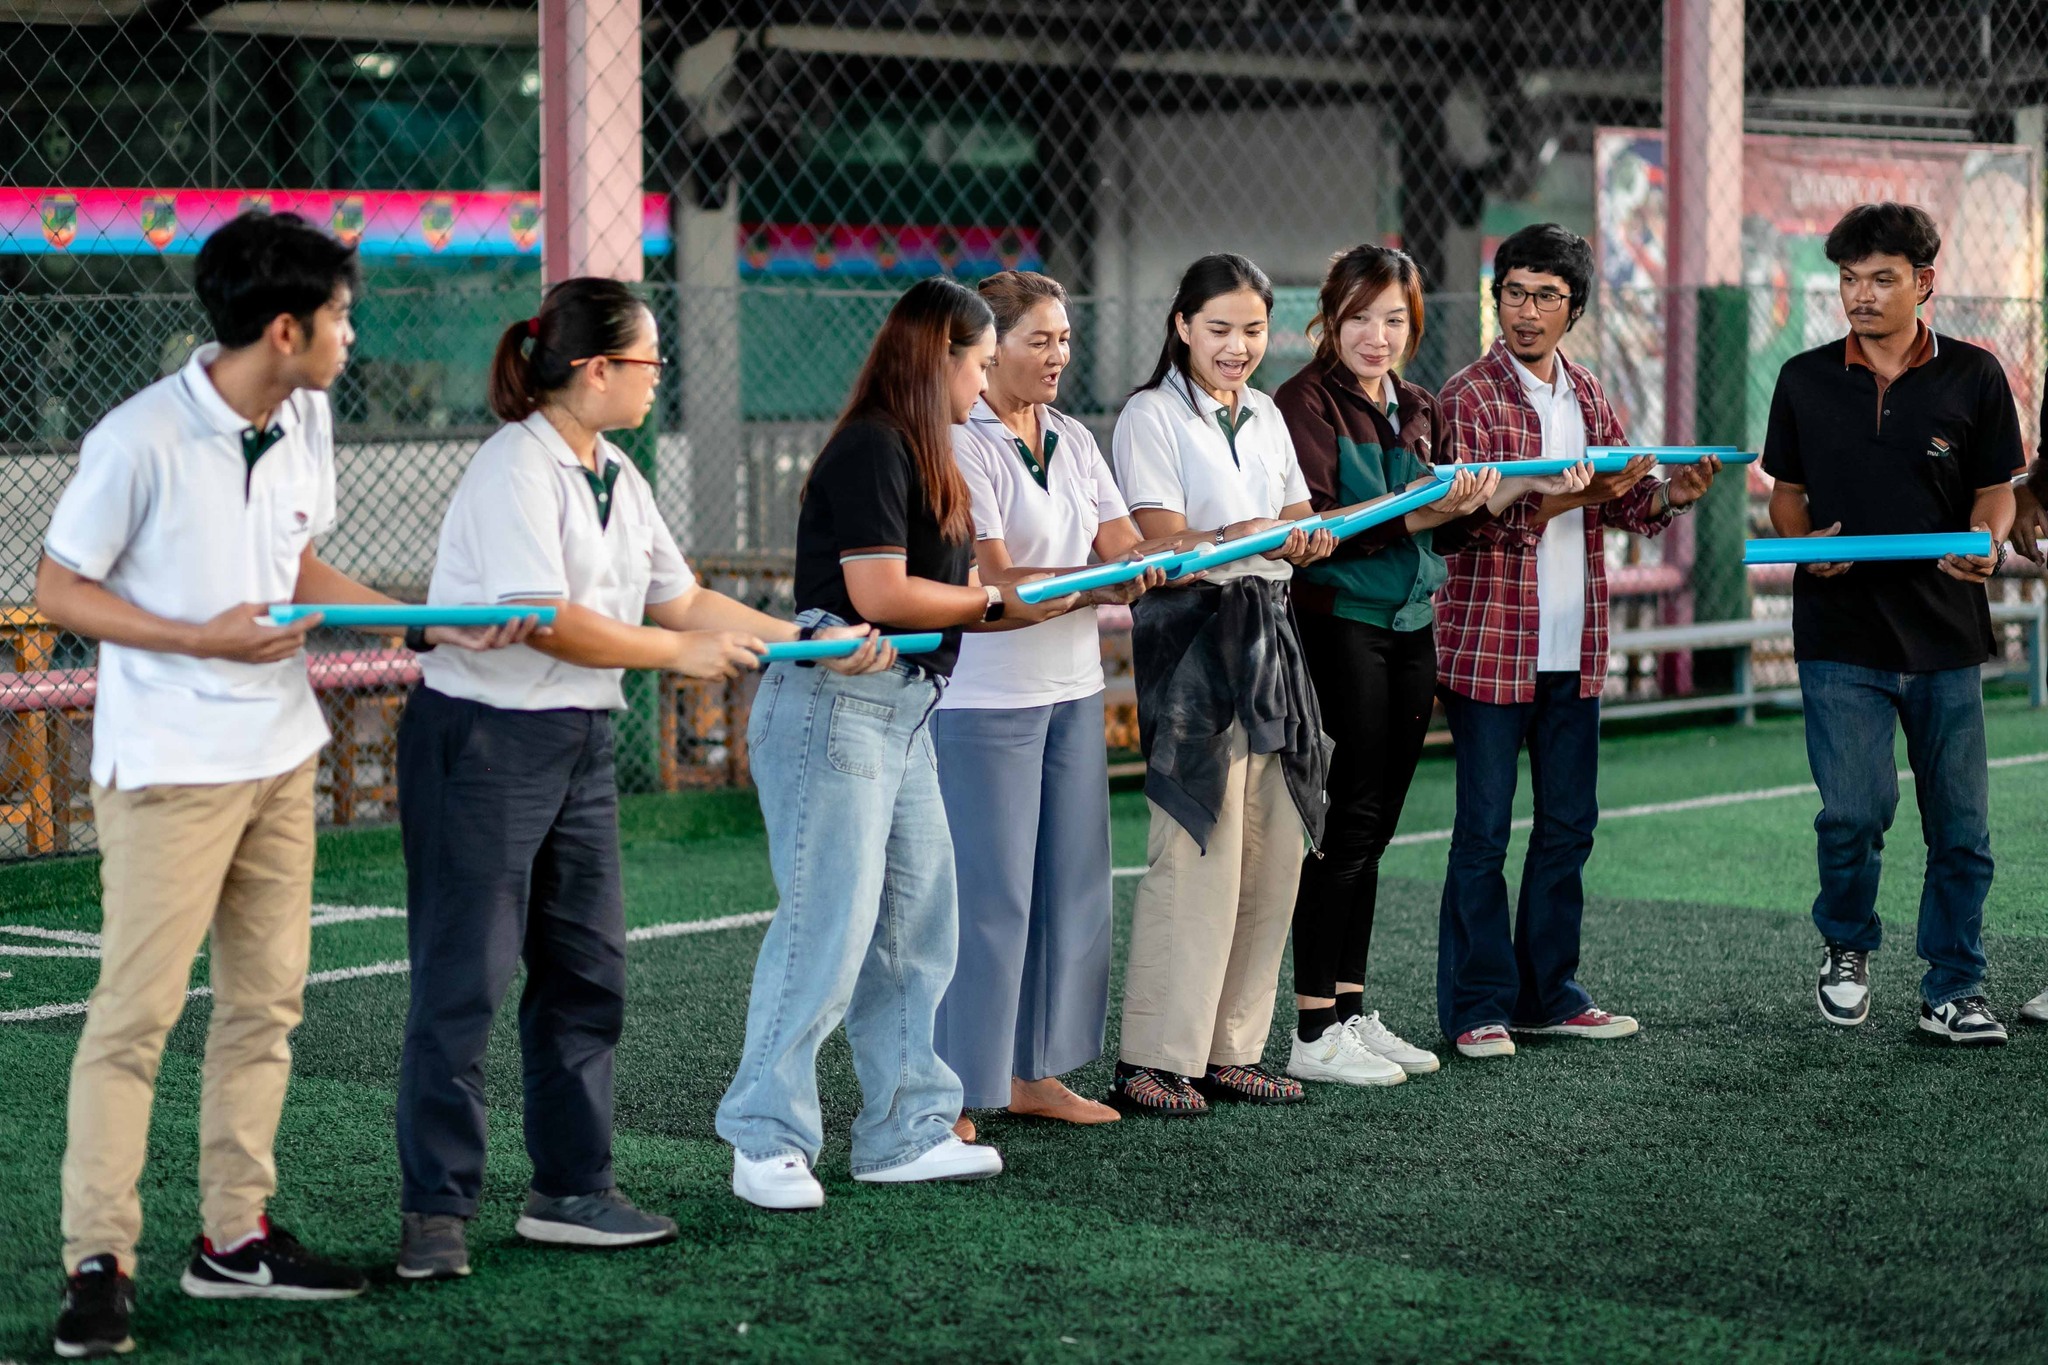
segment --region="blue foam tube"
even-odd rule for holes
[[[1620,455],[1627,457],[1646,455],[1654,456],[1662,465],[1679,465],[1699,463],[1705,456],[1714,455],[1725,465],[1754,463],[1758,458],[1758,453],[1741,451],[1732,446],[1596,446],[1588,448],[1588,455],[1596,458],[1603,455]]]
[[[1347,515],[1328,520],[1324,525],[1340,540],[1372,526],[1379,525],[1440,500],[1449,493],[1449,480],[1441,480],[1435,483],[1388,496]]]
[[[1282,545],[1293,531],[1300,530],[1306,532],[1324,528],[1324,518],[1318,514],[1300,520],[1283,524],[1194,552],[1180,564],[1169,569],[1169,577],[1177,578],[1204,571],[1270,551]]]
[[[546,606],[459,606],[431,605],[318,604],[276,604],[269,608],[269,623],[279,626],[289,625],[309,615],[321,614],[325,626],[400,628],[439,626],[494,626],[533,616],[543,625],[553,622],[557,609]]]
[[[1151,568],[1172,569],[1194,555],[1197,551],[1167,551],[1137,559],[1096,565],[1067,574],[1018,585],[1015,592],[1022,601],[1034,604],[1070,593],[1119,584],[1136,579]]]
[[[1771,538],[1745,542],[1744,564],[1854,563],[1880,561],[1933,560],[1949,555],[1990,557],[1994,552],[1992,537],[1986,532]]]
[[[858,638],[781,642],[769,644],[763,662],[804,661],[846,657],[856,652],[865,641]],[[910,655],[930,652],[939,648],[943,641],[943,632],[920,632],[881,637],[901,654]]]

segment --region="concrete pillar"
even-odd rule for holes
[[[1743,164],[1744,0],[1666,0],[1665,104],[1667,188],[1664,409],[1666,443],[1714,442],[1740,444],[1746,439],[1747,335],[1741,244]],[[1664,540],[1665,559],[1687,571],[1688,590],[1667,601],[1661,616],[1667,623],[1746,617],[1750,608],[1741,550],[1747,523],[1747,477],[1738,470],[1720,480],[1693,518],[1675,525]],[[1733,677],[1733,656],[1724,650],[1711,657],[1666,656],[1660,680],[1668,691],[1724,688]]]
[[[760,517],[748,516],[746,455],[741,397],[737,186],[727,185],[708,208],[687,194],[677,202],[673,227],[681,334],[675,349],[681,368],[683,428],[687,444],[687,466],[680,507],[663,504],[691,545],[704,552],[789,548],[761,543]]]
[[[684,180],[673,210],[674,267],[682,332],[674,348],[680,364],[686,466],[663,505],[687,544],[705,553],[789,548],[782,544],[763,544],[762,517],[749,511],[765,490],[750,487],[746,458],[741,397],[739,292],[739,187],[718,158],[708,158]],[[693,135],[709,140],[732,132],[735,115],[723,92],[731,78],[740,43],[737,30],[722,30],[691,46],[678,59],[673,79],[675,94],[692,113]]]
[[[638,283],[643,277],[643,212],[641,7],[638,0],[540,0],[542,265],[546,284],[588,274]],[[629,710],[617,718],[614,743],[621,789],[644,792],[658,787],[662,770],[660,713],[670,697],[663,675],[634,671],[624,679]],[[612,437],[650,479],[657,475],[658,417],[653,416],[637,431],[612,433]]]
[[[641,9],[639,0],[541,0],[541,78],[543,266],[548,283],[588,273],[637,282],[642,278],[642,108]]]

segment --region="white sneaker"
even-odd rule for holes
[[[784,1211],[813,1209],[823,1206],[824,1192],[802,1155],[786,1153],[760,1160],[751,1159],[735,1150],[731,1187],[735,1195],[761,1208]]]
[[[2045,990],[2021,1007],[2018,1012],[2021,1018],[2034,1022],[2048,1023],[2048,990]]]
[[[988,1178],[1002,1173],[1003,1165],[999,1152],[993,1146],[965,1143],[950,1134],[944,1141],[910,1162],[878,1171],[854,1174],[854,1180],[869,1183],[913,1183],[929,1181],[956,1181]]]
[[[1381,1021],[1377,1010],[1347,1021],[1346,1026],[1366,1048],[1376,1055],[1399,1066],[1408,1075],[1422,1075],[1438,1071],[1441,1061],[1434,1053],[1415,1047],[1388,1029]]]
[[[1331,1024],[1316,1041],[1304,1043],[1297,1033],[1292,1039],[1286,1073],[1299,1080],[1329,1082],[1363,1086],[1388,1086],[1403,1083],[1408,1075],[1401,1066],[1376,1054],[1345,1024]]]

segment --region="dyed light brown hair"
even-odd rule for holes
[[[1366,308],[1390,287],[1398,285],[1403,291],[1410,316],[1410,336],[1398,364],[1404,365],[1412,359],[1424,334],[1423,276],[1411,257],[1396,249],[1366,244],[1333,255],[1320,290],[1318,312],[1308,326],[1308,334],[1315,343],[1317,361],[1337,362],[1338,333],[1344,319]]]
[[[999,339],[1011,333],[1036,305],[1049,300],[1066,307],[1068,300],[1067,292],[1058,281],[1038,272],[1009,270],[985,278],[978,284],[978,292],[991,309]]]

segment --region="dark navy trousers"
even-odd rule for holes
[[[1440,911],[1438,1003],[1440,1025],[1447,1039],[1488,1024],[1545,1026],[1573,1016],[1592,1003],[1576,979],[1584,902],[1582,872],[1593,846],[1598,810],[1599,699],[1578,696],[1578,672],[1539,672],[1532,703],[1488,704],[1447,692],[1443,699],[1456,749],[1456,814]],[[1504,869],[1510,838],[1520,750],[1528,745],[1535,812],[1512,926]]]
[[[615,774],[609,713],[583,710],[515,711],[450,697],[423,686],[414,692],[399,728],[399,806],[407,874],[411,1000],[401,1062],[397,1131],[405,1212],[474,1216],[482,1184],[486,1151],[485,1053],[495,1013],[522,959],[528,972],[518,1008],[524,1071],[524,1126],[535,1191],[552,1198],[585,1194],[612,1187],[613,1058],[624,1014],[625,950]]]

